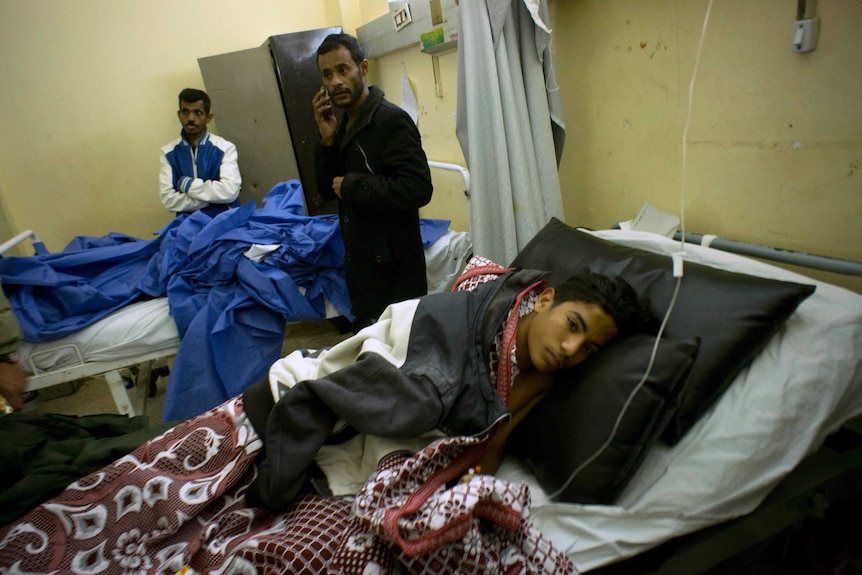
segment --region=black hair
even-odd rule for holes
[[[337,50],[342,47],[347,48],[351,55],[352,60],[359,66],[365,58],[364,52],[359,44],[358,40],[354,37],[348,34],[342,33],[337,34],[331,34],[326,37],[317,49],[317,56]]]
[[[576,301],[599,305],[616,323],[620,336],[637,331],[654,329],[655,320],[650,311],[648,303],[645,299],[641,298],[626,280],[618,276],[610,276],[593,272],[587,268],[583,268],[556,287],[552,307],[568,301]]]
[[[201,100],[203,101],[205,113],[209,115],[211,108],[211,103],[210,98],[206,92],[192,88],[184,88],[179,94],[179,107],[182,108],[182,102],[193,103]]]

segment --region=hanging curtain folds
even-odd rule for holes
[[[458,67],[457,135],[471,175],[470,219],[471,233],[476,251],[495,261],[506,263],[553,217],[564,220],[557,168],[564,140],[565,131],[547,20],[546,0],[472,0],[460,3]]]

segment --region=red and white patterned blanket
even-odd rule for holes
[[[430,496],[413,514],[400,511],[417,487],[477,442],[471,438],[442,439],[414,456],[394,456],[386,459],[355,500],[306,495],[281,514],[246,506],[244,494],[255,473],[254,459],[262,444],[243,411],[241,398],[235,398],[215,409],[175,427],[108,466],[73,483],[61,494],[0,531],[0,573],[174,574],[187,565],[200,573],[238,574],[263,573],[345,574],[402,573],[430,574],[451,573],[575,573],[572,563],[533,527],[529,519],[529,493],[525,485],[512,484],[489,476],[476,476],[449,489],[444,485],[429,492]]]

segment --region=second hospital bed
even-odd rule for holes
[[[132,416],[143,413],[149,389],[155,379],[166,373],[166,363],[177,354],[181,340],[166,296],[129,304],[79,331],[53,341],[36,343],[22,340],[18,351],[21,363],[32,375],[28,377],[27,392],[91,377],[103,378],[107,384],[119,413]],[[472,244],[468,233],[449,230],[425,249],[429,292],[444,291],[450,287],[472,253]],[[39,237],[29,229],[3,245],[0,254],[23,242],[39,242]],[[341,317],[341,313],[328,299],[325,303],[325,318],[330,319]]]

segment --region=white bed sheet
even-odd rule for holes
[[[499,473],[505,479],[528,482],[533,495],[532,516],[538,528],[566,552],[580,570],[586,571],[642,552],[667,540],[753,511],[785,475],[847,420],[862,412],[862,295],[761,262],[714,249],[685,244],[685,260],[741,273],[817,285],[815,293],[804,301],[753,362],[737,378],[722,397],[675,447],[660,445],[653,447],[615,505],[585,505],[551,502],[530,474],[513,459],[506,459]],[[591,232],[605,240],[669,255],[680,249],[680,243],[655,234],[618,230]]]
[[[33,374],[90,362],[109,362],[137,356],[142,353],[163,351],[176,353],[180,340],[176,325],[171,316],[167,297],[132,303],[114,312],[92,325],[58,340],[40,343],[22,342],[19,346],[20,361]]]

